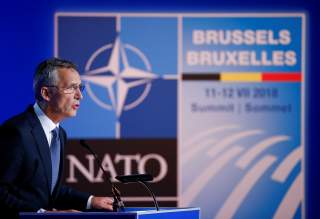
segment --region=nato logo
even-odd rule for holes
[[[123,110],[129,110],[140,104],[146,97],[150,91],[151,87],[151,81],[159,76],[151,72],[151,66],[145,55],[138,49],[129,45],[122,46],[118,37],[114,44],[108,44],[100,48],[92,55],[88,61],[85,69],[86,71],[82,78],[85,81],[90,82],[90,83],[86,83],[90,97],[100,106],[108,110],[114,110],[116,114],[117,118],[119,118]],[[104,87],[107,91],[111,104],[105,103],[95,95],[90,86],[91,83]],[[142,60],[146,70],[136,68],[131,66],[127,57],[125,49],[131,50],[133,52]],[[94,61],[98,56],[107,50],[111,50],[111,55],[106,65],[95,69],[90,69]],[[132,103],[125,105],[126,100],[129,90],[141,85],[145,85],[142,94],[135,100]],[[121,71],[121,63],[123,67]]]
[[[71,60],[78,65],[82,80],[86,87],[85,93],[77,116],[62,124],[68,131],[70,138],[176,138],[177,127],[177,19],[173,17],[139,17],[138,15],[118,16],[106,14],[57,13],[55,17],[55,56]]]

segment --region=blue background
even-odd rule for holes
[[[0,91],[0,122],[23,110],[34,101],[32,89],[32,76],[36,65],[44,59],[53,56],[54,13],[58,11],[93,12],[195,12],[254,12],[258,11],[265,12],[307,12],[307,18],[307,79],[307,96],[306,117],[307,125],[306,129],[307,139],[306,155],[307,187],[306,193],[307,201],[306,209],[308,218],[319,218],[320,212],[320,196],[319,163],[318,158],[320,154],[319,149],[320,144],[317,135],[320,129],[319,122],[319,100],[317,86],[319,82],[320,68],[318,64],[319,60],[319,44],[320,34],[319,21],[320,8],[316,5],[317,1],[295,0],[262,1],[250,0],[246,1],[240,0],[203,0],[191,1],[185,0],[173,1],[149,1],[145,0],[137,1],[130,0],[104,1],[99,0],[57,1],[52,0],[32,1],[25,1],[12,0],[1,2],[0,11],[0,67],[1,82]]]

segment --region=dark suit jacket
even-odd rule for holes
[[[66,142],[66,132],[60,127],[61,150],[60,169],[58,181],[52,195],[50,191],[51,179],[51,163],[49,146],[44,132],[39,120],[34,112],[33,108],[31,105],[26,111],[6,121],[1,127],[0,136],[0,209],[9,212],[32,211],[37,211],[41,208],[46,209],[50,209],[54,208],[61,209],[85,209],[89,194],[79,192],[65,186],[61,185],[61,180],[63,165],[64,146]]]

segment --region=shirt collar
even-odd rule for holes
[[[42,110],[36,102],[33,107],[34,107],[34,110],[37,116],[40,121],[41,125],[46,133],[50,133],[51,131],[57,127],[59,127],[59,123],[55,124]]]

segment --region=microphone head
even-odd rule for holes
[[[84,139],[80,139],[79,141],[82,146],[86,146],[86,143]]]
[[[91,149],[84,139],[80,139],[79,144],[80,142],[80,145],[87,149],[91,151]]]
[[[119,175],[115,177],[117,180],[123,183],[125,183],[140,182],[138,181],[145,182],[151,181],[153,180],[153,176],[149,174],[133,174],[131,175]]]
[[[98,157],[97,155],[92,149],[86,142],[85,140],[81,139],[79,142],[81,146],[85,148],[87,150],[93,155],[94,155],[95,159],[97,160],[99,164],[97,165],[101,166],[101,162]]]

